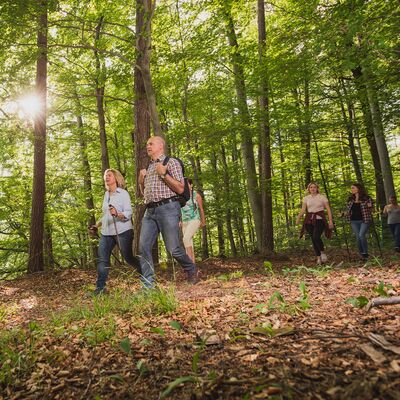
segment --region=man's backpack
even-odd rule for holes
[[[179,196],[178,202],[179,201],[181,207],[185,206],[188,200],[190,200],[190,190],[188,180],[184,175],[185,175],[185,170],[184,165],[182,160],[176,157],[172,157],[178,161],[182,169],[182,173],[184,177],[184,188],[183,192],[179,194],[180,193],[176,194]],[[163,162],[163,164],[165,167],[168,163],[170,159],[170,157],[166,156]]]

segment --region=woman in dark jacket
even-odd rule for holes
[[[366,235],[372,222],[373,201],[368,195],[362,184],[358,183],[351,184],[351,194],[348,199],[347,204],[347,216],[353,231],[356,237],[359,252],[363,260],[367,260],[369,256],[368,253],[368,243],[366,237]]]

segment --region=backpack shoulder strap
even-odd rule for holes
[[[170,157],[168,156],[166,156],[162,164],[164,165],[162,166],[166,166],[168,163],[170,159]]]

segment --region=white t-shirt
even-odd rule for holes
[[[324,195],[318,194],[314,196],[310,194],[305,197],[304,198],[302,202],[306,204],[308,212],[313,213],[319,212],[324,210],[328,204],[329,204],[327,199]],[[315,217],[318,219],[323,219],[319,216]]]

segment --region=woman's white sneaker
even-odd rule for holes
[[[328,259],[326,254],[325,253],[321,253],[320,259],[321,257],[321,262],[327,262]]]

